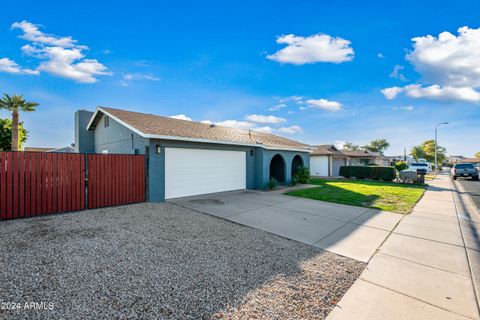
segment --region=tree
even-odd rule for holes
[[[38,106],[38,103],[26,101],[23,97],[23,95],[17,95],[9,96],[6,92],[0,100],[0,109],[4,109],[12,112],[12,117],[11,132],[12,130],[11,139],[11,151],[18,151],[19,147],[19,111],[26,112],[31,112],[35,111],[35,107]]]
[[[422,158],[426,158],[426,155],[422,147],[420,146],[415,146],[411,149],[410,154],[414,159],[418,161],[418,159]]]
[[[413,147],[410,153],[417,161],[419,158],[423,158],[430,162],[434,162],[435,156],[435,144],[434,140],[426,140],[428,141],[424,141],[421,145]],[[445,147],[437,146],[437,158],[439,163],[442,163],[443,161],[446,157],[446,151]]]
[[[11,151],[12,129],[12,123],[11,119],[0,119],[0,151]],[[23,123],[21,121],[19,124],[19,148],[21,148],[22,144],[25,143],[28,137],[28,131],[23,127]]]
[[[344,146],[343,147],[344,150],[359,150],[360,148],[360,146],[358,145],[356,145],[350,142],[345,142]]]
[[[475,157],[478,158],[480,158],[480,152],[476,152],[478,153],[475,153]]]
[[[388,141],[385,139],[377,139],[372,141],[367,145],[362,148],[370,152],[375,152],[382,153],[382,154],[388,149],[390,145]]]

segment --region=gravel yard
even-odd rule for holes
[[[366,264],[313,247],[167,203],[159,204],[142,204],[21,220],[0,222],[0,308],[0,318],[15,319],[102,319],[107,318],[130,319],[273,319],[324,319],[336,303],[359,276]],[[48,310],[25,309],[25,302],[45,302]],[[17,306],[20,310],[5,310]],[[49,310],[49,303],[53,303],[53,309]]]

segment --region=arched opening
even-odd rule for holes
[[[285,182],[285,162],[283,158],[280,154],[276,154],[272,159],[270,163],[270,179],[274,178],[279,182]]]
[[[292,177],[293,177],[299,168],[303,166],[303,159],[298,155],[297,155],[293,158],[292,163],[292,173],[291,171]]]

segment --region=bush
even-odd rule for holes
[[[399,171],[405,170],[409,168],[409,165],[404,161],[397,161],[395,164],[395,168]]]
[[[298,168],[293,176],[292,183],[293,184],[300,183],[304,184],[308,182],[308,180],[310,177],[310,172],[308,167],[302,166]]]
[[[271,178],[268,183],[268,186],[269,190],[273,190],[277,187],[278,183],[278,182],[275,178]]]
[[[354,177],[360,179],[367,179],[389,181],[393,181],[396,177],[396,170],[394,167],[380,166],[341,166],[340,169],[340,175],[347,178]]]

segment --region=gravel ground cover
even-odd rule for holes
[[[0,221],[0,318],[5,319],[276,319],[324,319],[365,267],[363,263],[258,230],[242,226],[167,203],[159,204],[146,203],[113,208],[100,209],[68,214],[12,221]]]

